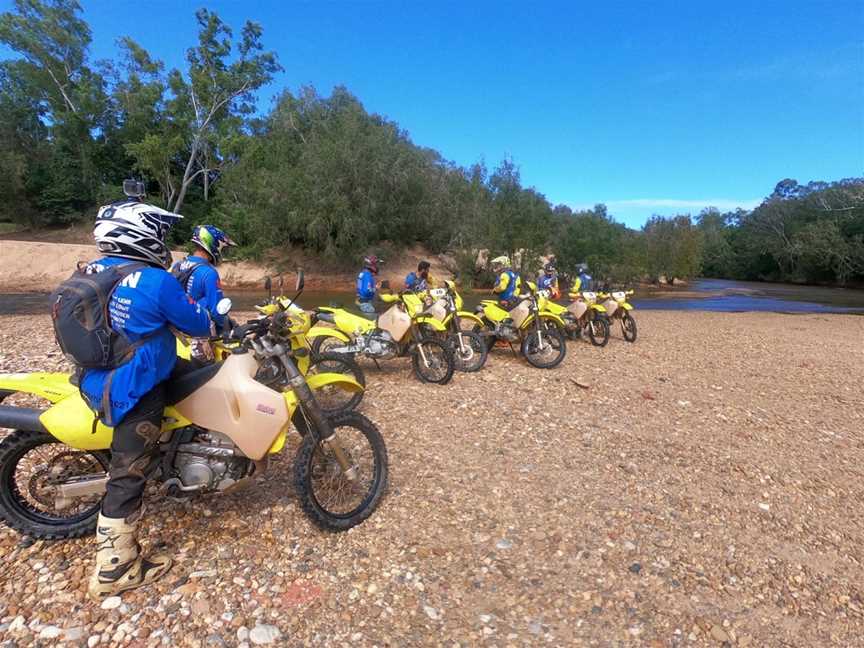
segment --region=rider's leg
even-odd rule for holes
[[[160,384],[143,397],[115,429],[112,443],[108,482],[97,527],[97,545],[96,566],[89,585],[89,594],[97,600],[149,583],[163,575],[171,566],[170,557],[159,555],[142,558],[136,536],[138,523],[143,512],[142,500],[147,478],[158,460],[157,445],[166,398],[164,385]]]

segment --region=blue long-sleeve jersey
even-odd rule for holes
[[[103,423],[115,427],[141,398],[171,374],[176,362],[176,341],[168,326],[172,325],[190,336],[203,337],[211,335],[212,325],[208,312],[191,299],[171,274],[159,268],[147,267],[129,274],[112,293],[109,308],[112,329],[124,334],[133,343],[147,337],[136,349],[132,358],[115,370],[91,369],[85,371],[81,381],[81,389],[92,407],[103,414]],[[107,267],[129,263],[129,259],[106,257],[88,264],[88,272],[100,272]],[[103,394],[109,378],[110,403],[103,407]]]
[[[365,302],[372,301],[375,296],[375,281],[373,273],[368,269],[364,269],[358,274],[356,286],[356,293],[358,301]]]
[[[171,270],[175,274],[185,272],[190,268],[195,267],[191,274],[182,287],[190,297],[202,307],[206,309],[214,323],[221,328],[224,322],[225,316],[218,313],[216,309],[219,302],[224,296],[221,286],[220,276],[216,268],[210,264],[208,260],[191,254],[185,259],[176,263]]]

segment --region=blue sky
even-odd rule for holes
[[[434,148],[463,166],[484,158],[489,168],[508,155],[520,166],[524,183],[544,193],[550,201],[577,208],[604,202],[618,219],[639,227],[651,213],[697,213],[704,205],[753,207],[783,178],[831,180],[864,174],[864,4],[861,0],[758,2],[365,2],[209,1],[205,4],[238,30],[247,17],[263,24],[265,45],[278,53],[285,70],[262,96],[262,111],[281,88],[310,84],[326,95],[335,84],[345,84],[368,108],[397,121],[418,144]],[[94,36],[93,59],[115,55],[115,38],[128,34],[170,66],[182,65],[183,53],[195,37],[194,10],[204,3],[175,0],[80,0]]]

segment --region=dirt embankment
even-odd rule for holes
[[[6,237],[0,240],[0,292],[48,292],[69,276],[79,262],[88,262],[98,256],[92,244],[17,240]],[[314,290],[353,290],[357,271],[332,271],[332,265],[314,256],[295,251],[283,254],[275,250],[268,256],[269,262],[227,261],[218,267],[225,288],[240,289],[260,288],[265,276],[284,273],[288,282],[297,267],[305,269],[307,288]],[[380,280],[389,280],[394,288],[401,286],[405,276],[423,259],[431,261],[433,275],[442,278],[451,277],[444,258],[428,254],[423,248],[418,246],[401,252],[396,258],[387,260],[382,269]],[[186,254],[181,251],[174,251],[175,260],[183,258]]]
[[[481,373],[456,375],[448,387],[423,386],[412,377],[408,360],[365,365],[368,391],[359,409],[378,424],[387,442],[391,464],[391,490],[367,522],[345,534],[321,533],[302,515],[292,491],[291,458],[297,439],[248,492],[178,501],[150,496],[141,536],[148,546],[163,541],[178,562],[167,578],[148,588],[124,594],[119,608],[103,609],[83,597],[94,554],[94,539],[30,544],[0,525],[0,644],[17,645],[184,646],[248,646],[250,634],[283,637],[271,645],[435,646],[860,646],[864,625],[864,352],[864,318],[853,316],[693,313],[636,310],[640,339],[631,346],[616,331],[605,349],[574,341],[558,370],[538,371],[505,350],[495,350]],[[0,316],[0,372],[63,369],[46,316]],[[38,406],[33,400],[12,395],[4,404]]]

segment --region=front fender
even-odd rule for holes
[[[594,303],[590,305],[590,308],[601,313],[606,313],[607,309],[602,305]]]
[[[35,372],[33,373],[22,373],[0,374],[0,390],[13,393],[20,392],[33,394],[49,401],[55,403],[73,394],[78,392],[78,388],[70,383],[70,374],[60,373]]]
[[[481,327],[485,326],[483,320],[476,315],[472,313],[465,311],[458,311],[457,315],[460,320],[465,319],[470,320]]]
[[[305,337],[308,339],[319,337],[334,337],[346,342],[350,342],[349,336],[336,328],[324,327],[320,327],[316,326],[311,328],[308,332],[305,333]]]
[[[430,316],[417,316],[414,320],[415,323],[420,324],[424,324],[430,326],[433,330],[438,331],[445,331],[448,329],[442,322],[435,318]]]
[[[633,309],[632,305],[626,302],[618,304],[620,307],[628,311]]]

